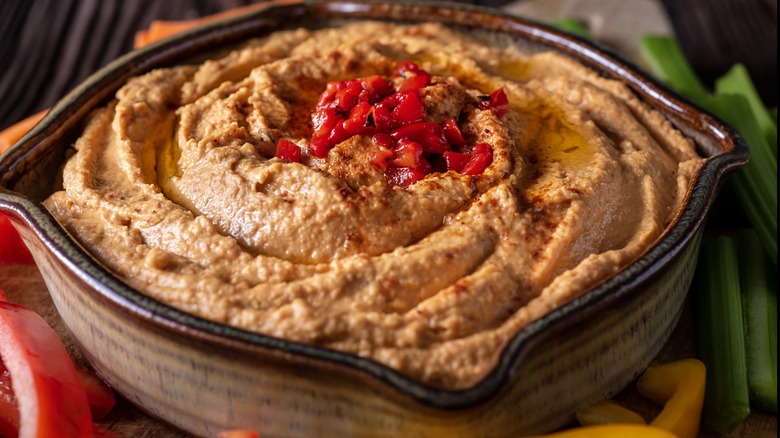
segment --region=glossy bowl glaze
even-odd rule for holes
[[[211,436],[226,428],[252,428],[265,436],[515,436],[548,431],[568,422],[579,407],[616,394],[634,379],[662,349],[680,317],[692,277],[705,218],[722,176],[747,162],[747,148],[730,128],[688,103],[609,51],[543,25],[487,9],[446,4],[277,1],[245,15],[206,25],[126,55],[93,75],[54,107],[48,116],[0,159],[0,211],[9,216],[31,250],[63,320],[85,356],[114,389],[148,413],[194,435]],[[484,380],[467,390],[451,391],[429,387],[378,363],[357,356],[252,333],[192,316],[153,300],[123,284],[73,240],[40,204],[56,187],[59,170],[86,114],[106,101],[130,77],[283,28],[320,26],[364,18],[404,22],[437,21],[461,28],[495,32],[540,49],[561,51],[608,77],[623,81],[645,102],[667,116],[682,131],[693,139],[707,160],[691,184],[682,210],[656,245],[634,263],[583,295],[522,329],[502,352],[498,365]]]

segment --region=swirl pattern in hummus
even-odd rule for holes
[[[74,147],[77,151],[64,168],[64,189],[45,201],[49,211],[103,262],[141,292],[190,313],[249,330],[369,357],[429,384],[454,390],[473,386],[491,370],[507,341],[528,323],[567,302],[635,259],[658,238],[674,217],[700,160],[692,144],[661,116],[636,99],[627,88],[555,53],[523,54],[516,48],[494,47],[434,24],[407,27],[367,22],[336,29],[285,31],[250,43],[224,57],[198,65],[156,70],[128,82],[108,106],[95,112]],[[273,158],[276,142],[285,137],[305,147],[311,135],[310,115],[327,82],[377,74],[389,77],[398,62],[412,59],[433,75],[433,83],[422,92],[428,120],[459,117],[461,130],[468,141],[489,143],[494,161],[481,175],[469,176],[450,171],[433,173],[406,188],[390,185],[367,158],[377,147],[368,136],[355,136],[334,147],[324,159],[305,154],[299,164]],[[476,107],[478,97],[503,86],[513,110],[501,117]]]

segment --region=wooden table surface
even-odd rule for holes
[[[24,0],[0,0],[0,131],[26,117],[49,107],[91,73],[132,48],[135,33],[148,27],[153,20],[173,20],[192,19],[253,2],[245,0]],[[735,62],[742,62],[748,67],[767,105],[776,106],[777,44],[777,0],[658,0],[658,4],[698,73],[706,81],[710,82]],[[12,301],[26,305],[40,312],[60,335],[77,361],[83,361],[58,317],[37,269],[32,266],[0,266],[0,286]],[[148,417],[120,398],[116,408],[101,425],[125,437],[160,437],[184,435]],[[663,361],[695,356],[690,311],[686,312],[676,332],[659,357]],[[749,420],[734,431],[729,437],[777,437],[777,416],[754,412]],[[560,2],[565,0],[483,0],[470,2],[498,8],[528,10],[540,3]],[[630,388],[616,398],[651,416],[655,408],[644,401]],[[716,437],[702,432],[702,437]]]
[[[248,0],[1,0],[0,8],[0,130],[26,117],[49,107],[91,73],[132,48],[135,32],[147,28],[153,20],[178,20],[195,18],[255,2]],[[699,75],[709,82],[735,62],[742,62],[747,65],[768,105],[776,105],[777,75],[777,0],[655,0],[667,11],[671,25]],[[494,7],[503,7],[522,0],[459,0]],[[630,3],[638,0],[625,0]]]

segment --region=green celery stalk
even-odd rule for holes
[[[709,95],[707,88],[703,85],[689,63],[674,37],[667,35],[653,35],[649,34],[640,37],[640,52],[642,57],[646,61],[656,77],[670,86],[678,92],[700,105],[706,100]]]
[[[759,235],[766,252],[776,265],[777,261],[777,163],[774,155],[765,140],[745,99],[741,96],[726,94],[711,97],[708,101],[707,108],[737,130],[749,145],[750,151],[750,160],[743,168],[733,174],[731,181],[744,211]]]
[[[770,147],[776,158],[777,130],[776,121],[772,116],[760,97],[750,77],[747,69],[744,65],[737,63],[729,69],[729,71],[718,79],[715,84],[716,94],[735,94],[743,96],[747,101],[750,107],[756,122]]]
[[[738,234],[739,248],[740,274],[745,331],[748,384],[751,403],[759,409],[777,413],[777,310],[775,273],[765,256],[758,234],[753,229],[741,229]]]
[[[552,22],[552,25],[560,29],[579,36],[581,37],[590,39],[592,36],[590,32],[585,23],[581,20],[577,18],[569,17],[563,17]]]
[[[705,397],[701,423],[705,429],[726,435],[749,416],[750,411],[743,318],[736,239],[730,236],[718,236],[703,242],[698,263],[694,296],[695,303],[694,312],[697,354],[707,368]]]
[[[679,47],[674,37],[666,35],[647,35],[640,39],[640,46],[643,56],[657,76],[679,92],[723,120],[737,130],[747,143],[751,154],[750,162],[742,169],[734,173],[732,180],[740,202],[749,220],[760,236],[765,249],[776,265],[777,261],[777,166],[774,148],[767,143],[746,99],[742,95],[726,94],[710,95],[698,78]]]

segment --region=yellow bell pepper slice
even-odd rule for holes
[[[664,364],[650,366],[643,374],[637,382],[637,390],[644,397],[664,406],[662,410],[650,424],[669,431],[681,438],[696,438],[699,430],[704,397],[706,370],[704,364],[696,359],[684,359]]]
[[[664,429],[642,424],[602,424],[600,425],[586,426],[574,428],[550,434],[525,438],[626,438],[678,438],[674,434]]]
[[[646,424],[644,418],[635,412],[611,400],[603,400],[580,410],[576,414],[576,418],[582,426],[618,423],[625,424],[625,423],[634,424]]]

